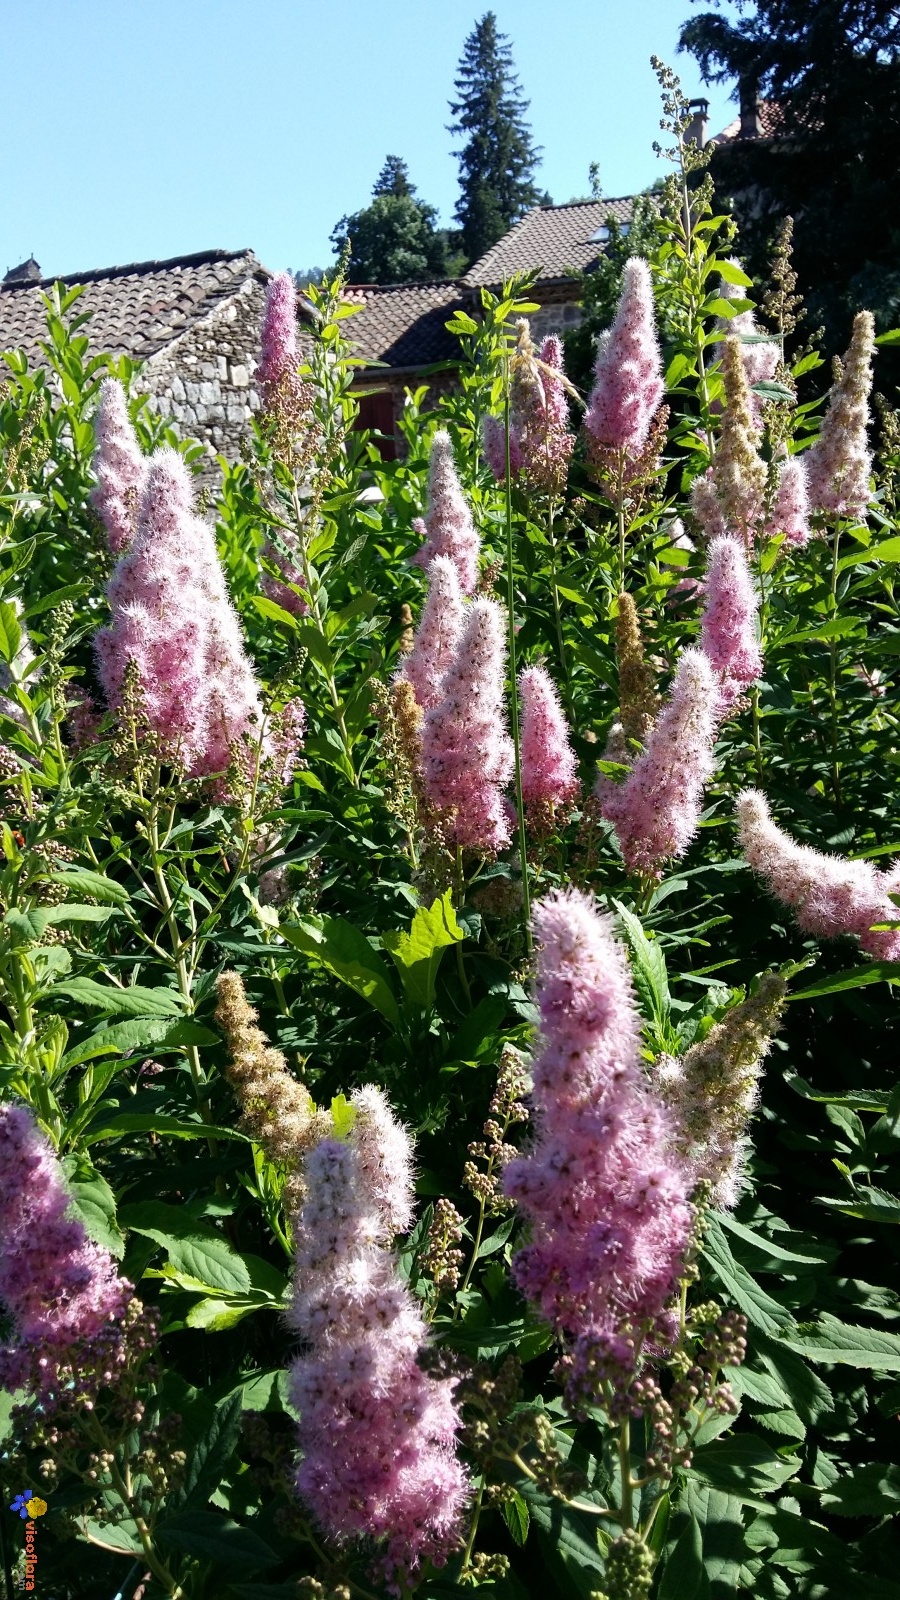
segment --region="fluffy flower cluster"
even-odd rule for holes
[[[523,803],[529,819],[540,827],[551,820],[557,809],[568,807],[577,799],[580,789],[577,773],[577,761],[571,747],[565,718],[556,690],[545,668],[537,666],[525,669],[519,676],[521,704],[521,774]]]
[[[781,354],[777,343],[761,338],[753,309],[747,309],[728,319],[721,319],[719,325],[723,333],[740,340],[740,353],[748,385],[752,389],[755,384],[773,380]],[[745,289],[720,278],[719,295],[728,301],[745,299]],[[762,426],[762,403],[760,397],[751,393],[750,401],[753,418],[757,426]],[[739,267],[739,263],[732,258],[730,265]]]
[[[627,869],[658,875],[662,862],[683,854],[697,830],[704,787],[714,771],[713,751],[720,708],[719,679],[704,651],[689,647],[681,655],[667,702],[649,733],[646,744],[624,781],[618,785],[601,775],[595,788],[602,816],[613,824]]]
[[[660,350],[656,332],[651,277],[647,262],[633,257],[625,264],[622,290],[615,320],[598,347],[594,382],[583,424],[588,439],[597,445],[622,451],[629,457],[638,457],[649,439],[651,425],[664,391]]]
[[[282,272],[275,275],[268,286],[262,327],[260,360],[256,373],[264,414],[291,430],[301,425],[307,416],[313,396],[312,386],[301,379],[298,372],[297,309],[295,284],[290,273]]]
[[[131,544],[135,532],[139,499],[146,476],[148,462],[142,453],[130,419],[124,390],[118,379],[106,378],[101,385],[99,405],[94,422],[96,440],[92,468],[96,481],[88,499],[104,525],[110,550],[117,558]]]
[[[645,656],[637,610],[632,596],[626,592],[619,594],[615,633],[615,644],[618,680],[621,727],[626,739],[644,743],[658,714],[659,706],[655,683],[655,675]]]
[[[409,683],[422,710],[427,711],[439,702],[445,676],[456,655],[464,618],[464,606],[457,569],[453,561],[445,556],[436,556],[431,562],[428,573],[428,594],[413,642],[413,648],[398,670],[397,678]]]
[[[94,1341],[102,1340],[111,1322],[122,1316],[131,1297],[131,1284],[119,1278],[111,1254],[89,1239],[82,1222],[69,1214],[72,1203],[58,1159],[26,1107],[9,1103],[0,1107],[0,1300],[14,1321],[12,1342],[0,1350],[0,1386],[12,1390],[25,1385],[45,1394],[56,1387],[60,1365],[77,1364],[77,1350],[86,1351]]]
[[[672,1108],[678,1124],[678,1148],[697,1180],[709,1182],[711,1203],[720,1209],[731,1209],[737,1204],[743,1185],[748,1143],[746,1131],[758,1100],[763,1060],[768,1052],[785,1002],[786,984],[778,974],[768,973],[761,978],[755,991],[730,1009],[703,1040],[691,1046],[682,1058],[659,1057],[653,1071],[660,1092]]]
[[[555,334],[546,337],[536,355],[527,319],[519,319],[516,349],[512,361],[509,455],[511,477],[520,476],[530,489],[553,495],[562,493],[575,440],[569,429],[562,342]],[[486,459],[496,479],[503,482],[506,475],[506,431],[500,418],[487,416],[484,425],[484,442]]]
[[[710,546],[706,583],[706,602],[701,626],[700,645],[719,677],[720,703],[723,712],[732,707],[746,689],[760,677],[763,670],[763,661],[756,631],[758,600],[743,543],[729,536],[714,538]]]
[[[462,594],[471,595],[477,585],[480,540],[457,475],[450,436],[445,430],[435,432],[431,447],[428,508],[424,519],[416,519],[413,525],[425,542],[413,557],[414,562],[428,571],[437,556],[449,558],[456,567]]]
[[[868,310],[855,315],[851,342],[843,362],[835,361],[835,377],[819,437],[806,454],[810,504],[816,510],[832,517],[863,517],[869,502],[872,461],[867,438],[875,331],[874,318]]]
[[[738,797],[737,808],[742,847],[746,859],[776,899],[793,910],[800,928],[819,937],[857,936],[864,951],[881,960],[900,960],[900,931],[873,931],[873,925],[900,920],[900,910],[887,896],[900,890],[900,863],[883,872],[867,861],[828,855],[794,841],[773,823],[765,796],[750,788]]]
[[[725,339],[721,364],[725,395],[720,436],[711,466],[692,485],[692,510],[708,538],[729,532],[738,533],[751,548],[760,527],[766,488],[766,468],[758,452],[759,431],[754,415],[741,346],[735,337]]]
[[[305,1169],[307,1196],[296,1229],[296,1282],[289,1319],[308,1346],[291,1367],[291,1395],[300,1417],[299,1436],[302,1454],[296,1481],[300,1496],[324,1531],[337,1541],[362,1538],[381,1542],[379,1568],[397,1593],[406,1593],[410,1578],[425,1558],[441,1564],[458,1544],[461,1515],[470,1488],[454,1453],[458,1421],[450,1380],[426,1375],[416,1360],[428,1337],[417,1303],[398,1277],[389,1249],[394,1227],[408,1225],[412,1210],[410,1144],[405,1130],[395,1121],[380,1090],[370,1086],[355,1094],[356,1121],[348,1142],[325,1138],[308,1156]]]
[[[531,1241],[514,1256],[513,1270],[517,1283],[556,1330],[573,1338],[576,1373],[580,1350],[592,1361],[598,1342],[646,1329],[651,1340],[664,1342],[670,1333],[669,1306],[678,1281],[692,1222],[687,1172],[669,1156],[675,1130],[666,1111],[650,1093],[642,1072],[639,1024],[624,953],[613,936],[610,921],[598,913],[589,897],[570,889],[549,894],[535,908],[534,925],[539,947],[535,995],[540,1011],[541,1047],[533,1066],[536,1133],[532,1147],[505,1167],[504,1188],[528,1220]]]
[[[211,528],[195,514],[189,473],[180,454],[165,447],[152,456],[140,504],[136,539],[115,567],[107,592],[112,614],[111,625],[97,634],[95,642],[99,676],[110,710],[121,709],[129,672],[136,674],[143,714],[165,757],[195,777],[222,776],[232,766],[247,762],[256,743],[276,762],[281,779],[291,770],[302,731],[302,707],[296,702],[286,710],[276,734],[264,734],[259,688],[244,648],[239,622],[229,597]]]
[[[766,532],[769,536],[783,535],[787,546],[802,547],[808,543],[810,536],[809,516],[810,512],[806,460],[801,456],[791,455],[784,457],[780,463],[778,480],[772,508],[767,521]]]
[[[440,699],[426,712],[422,733],[422,774],[428,802],[446,817],[445,837],[464,848],[493,853],[508,845],[511,835],[511,809],[502,792],[514,769],[513,745],[506,728],[504,701],[505,634],[503,613],[496,602],[483,598],[475,600],[467,611],[456,654],[443,679]]]

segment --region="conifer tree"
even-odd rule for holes
[[[331,241],[338,256],[349,240],[348,276],[351,283],[399,283],[449,276],[447,233],[436,228],[437,210],[419,198],[410,180],[407,165],[400,157],[388,155],[373,188],[371,204],[354,214],[342,217],[331,234]]]
[[[525,119],[529,103],[523,99],[507,36],[498,32],[495,13],[487,12],[467,38],[455,82],[458,98],[449,104],[454,118],[449,131],[466,139],[457,155],[460,165],[460,196],[455,215],[461,226],[463,247],[470,262],[476,260],[523,214],[542,199],[533,180],[539,161],[539,149],[532,144],[530,128]]]

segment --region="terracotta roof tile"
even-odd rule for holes
[[[143,360],[157,353],[233,295],[251,277],[266,279],[270,276],[251,250],[232,252],[217,250],[172,259],[69,274],[59,280],[47,279],[29,285],[0,283],[0,349],[23,348],[31,361],[41,360],[39,342],[46,338],[44,294],[56,280],[69,285],[84,284],[84,292],[77,304],[78,312],[91,312],[90,336],[95,349]]]
[[[760,100],[757,105],[757,111],[760,127],[760,133],[746,136],[741,134],[741,116],[737,117],[709,142],[716,145],[731,143],[746,137],[766,139],[772,138],[779,132],[784,120],[782,108],[777,102],[769,100]]]
[[[473,286],[498,284],[514,273],[538,268],[541,277],[556,278],[583,271],[593,265],[602,253],[602,242],[593,237],[611,215],[620,223],[629,223],[634,203],[634,197],[590,200],[533,208],[467,272],[462,283]]]
[[[394,369],[410,369],[446,360],[459,359],[458,341],[444,327],[454,310],[465,302],[460,284],[454,281],[395,285],[348,285],[343,296],[346,300],[361,307],[360,311],[343,325],[359,356],[374,363],[382,362]]]

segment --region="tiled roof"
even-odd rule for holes
[[[611,215],[620,223],[630,221],[635,198],[625,197],[616,199],[585,200],[562,205],[540,206],[531,210],[468,270],[462,283],[473,286],[498,284],[516,272],[538,269],[542,278],[563,277],[589,269],[602,253],[602,242],[593,237]]]
[[[250,277],[270,277],[251,250],[235,252],[216,250],[172,259],[69,274],[60,280],[48,279],[29,285],[0,283],[0,349],[23,347],[31,360],[40,358],[39,341],[46,338],[46,312],[42,297],[55,281],[86,286],[76,310],[93,313],[89,331],[94,348],[143,360],[157,353],[236,292]]]
[[[465,303],[458,281],[394,285],[348,285],[344,293],[345,300],[360,306],[361,310],[343,325],[358,355],[372,362],[382,362],[394,369],[407,370],[446,360],[459,360],[458,342],[444,327],[454,310]]]
[[[757,112],[761,131],[748,137],[767,139],[777,134],[783,123],[783,109],[777,102],[769,100],[760,100],[757,104]],[[709,142],[716,145],[731,143],[745,137],[741,132],[741,118],[739,115]]]

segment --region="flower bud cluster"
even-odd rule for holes
[[[458,1247],[464,1232],[464,1222],[462,1216],[450,1200],[442,1197],[436,1202],[425,1245],[418,1263],[422,1272],[431,1279],[438,1294],[454,1290],[458,1285],[464,1260],[464,1252]]]
[[[502,1175],[507,1165],[520,1152],[506,1140],[510,1127],[528,1120],[529,1113],[522,1101],[529,1088],[529,1081],[519,1051],[507,1044],[502,1051],[496,1087],[489,1108],[489,1116],[483,1127],[484,1138],[470,1143],[462,1181],[478,1201],[487,1215],[499,1215],[511,1209],[512,1202],[502,1193]]]

